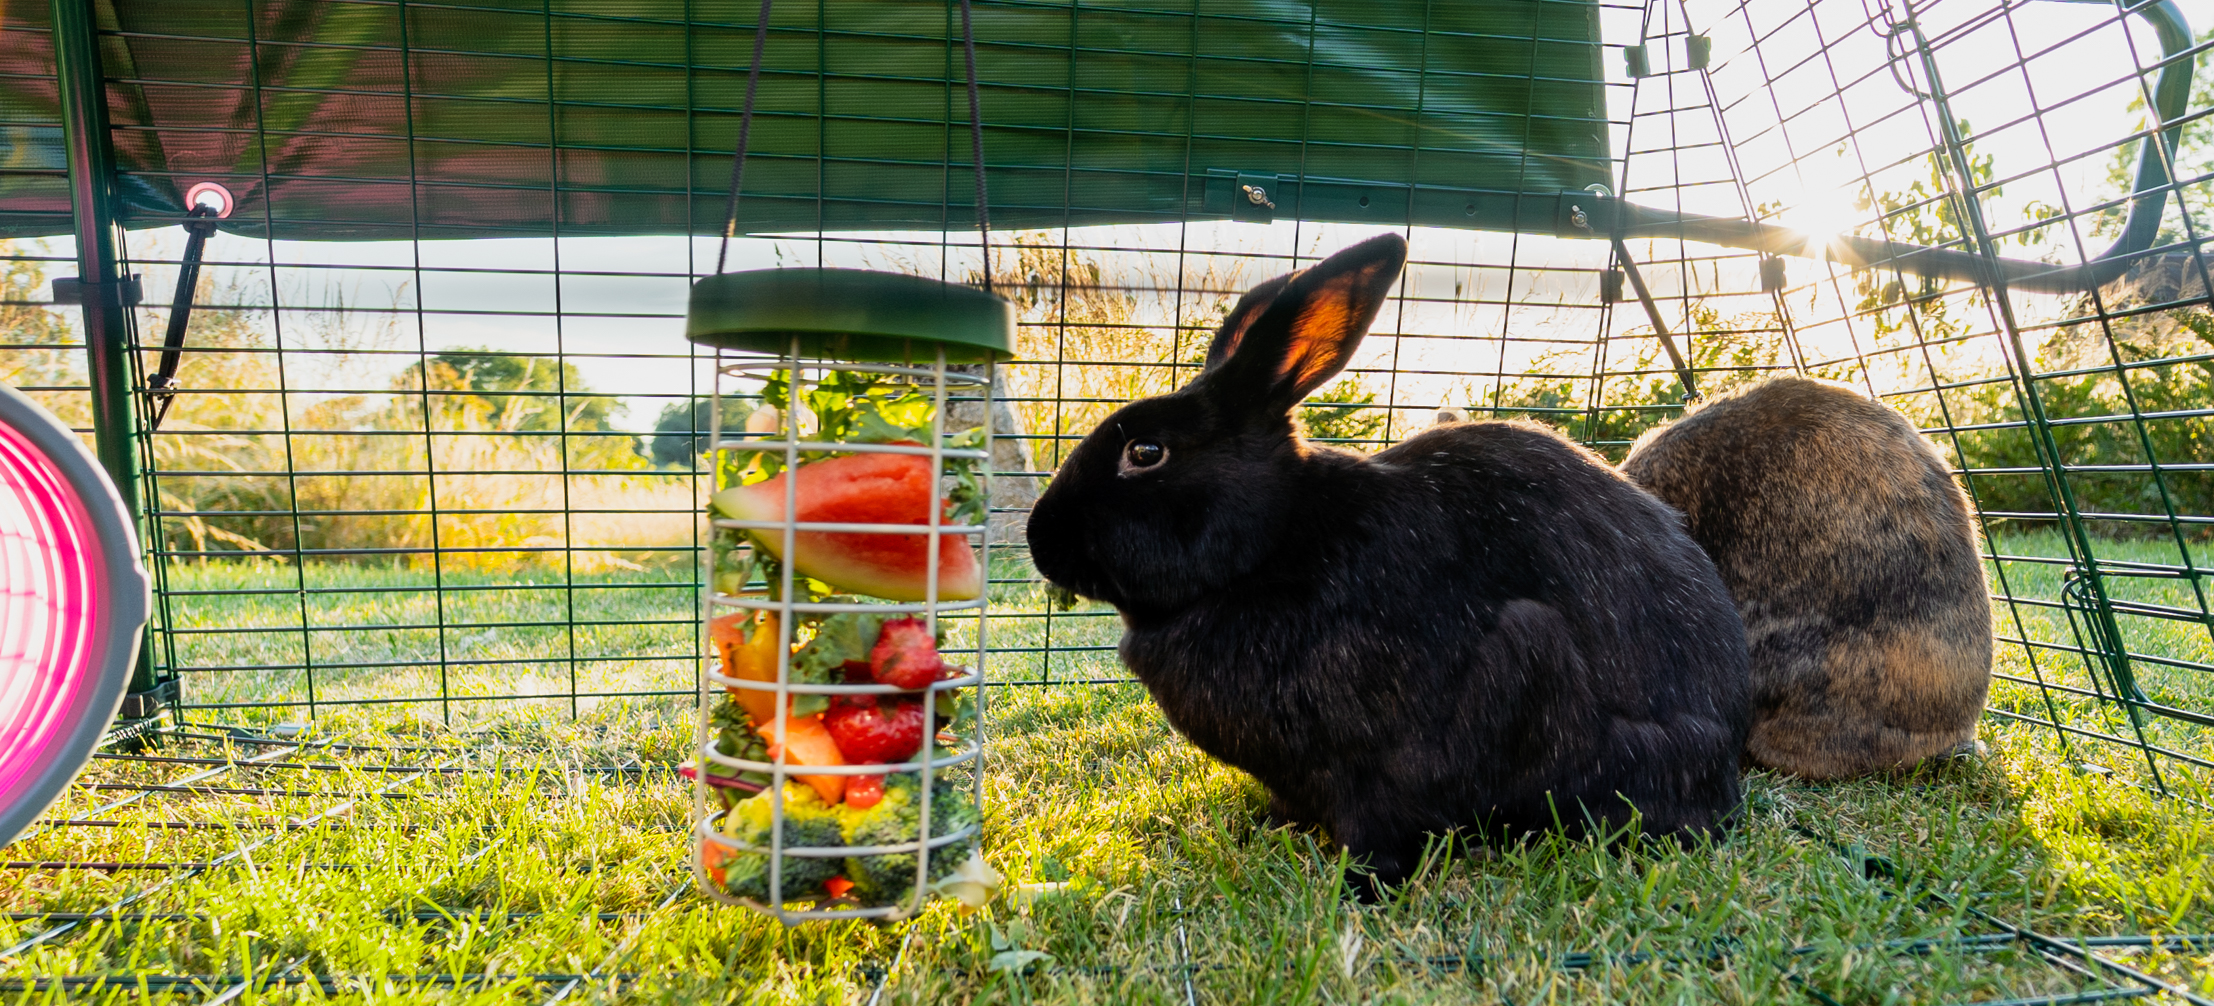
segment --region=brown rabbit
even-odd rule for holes
[[[1622,466],[1623,473],[1685,514],[1689,532],[1711,557],[1740,611],[1751,657],[1755,721],[1746,747],[1750,762],[1814,779],[1842,779],[1973,747],[1974,728],[1987,694],[1993,646],[1989,599],[1966,499],[1935,450],[1895,411],[1846,388],[1800,377],[1781,377],[1720,397],[1641,437]]]

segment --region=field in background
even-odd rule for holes
[[[479,717],[483,698],[518,695],[520,705],[583,710],[621,692],[690,692],[698,603],[690,569],[677,567],[559,577],[310,562],[303,567],[270,559],[178,565],[169,573],[177,664],[194,668],[183,681],[190,702],[238,722],[266,725],[308,718],[310,674],[319,716],[359,702],[396,706],[394,713],[462,723]],[[2005,560],[1985,566],[1995,589],[2002,583],[2018,602],[1995,601],[1998,681],[1991,700],[1995,709],[2095,726],[2133,743],[2140,728],[2152,743],[2187,752],[2206,749],[2208,728],[2156,717],[2143,727],[2130,726],[2076,651],[2083,644],[2061,604],[2066,546],[2055,530],[1998,523],[1991,545]],[[995,550],[989,669],[993,679],[1018,686],[1127,678],[1113,650],[1122,629],[1111,608],[1086,602],[1066,611],[1051,609],[1018,547]],[[2118,618],[2133,652],[2172,661],[2214,662],[2214,639],[2199,622],[2127,613]],[[2188,578],[2129,577],[2113,579],[2116,601],[2188,612],[2198,603]],[[2136,661],[2139,684],[2156,700],[2189,708],[2208,686],[2196,672]],[[2182,560],[2173,540],[2096,539],[2102,561],[2173,567]],[[974,649],[973,621],[954,619],[948,649]],[[2197,569],[2209,568],[2203,542],[2186,543]],[[573,661],[581,668],[574,679],[545,669]],[[2088,694],[2039,691],[2037,680]],[[450,704],[438,701],[441,680],[456,696]],[[2126,753],[2103,752],[2100,759],[2128,761]]]
[[[180,685],[197,716],[264,725],[328,717],[360,703],[392,707],[373,716],[378,721],[416,717],[432,722],[466,722],[542,704],[565,713],[587,711],[609,693],[691,693],[696,686],[697,591],[690,568],[575,575],[449,571],[315,561],[300,567],[274,560],[232,561],[174,567],[165,596],[174,664],[190,668]]]

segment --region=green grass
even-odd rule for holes
[[[2013,559],[1986,565],[1995,591],[2020,600],[1995,604],[1996,629],[2000,636],[2031,641],[2032,647],[2002,642],[1997,650],[1991,707],[2021,716],[2053,720],[2129,742],[2123,746],[2080,736],[2073,738],[2065,756],[2155,786],[2169,774],[2191,775],[2204,770],[2166,757],[2146,757],[2133,745],[2141,743],[2214,759],[2214,729],[2173,718],[2151,716],[2135,724],[2117,704],[2095,696],[2115,693],[2111,680],[2074,650],[2087,644],[2059,606],[2066,565],[2035,561],[2032,557],[2065,557],[2069,552],[2057,532],[1995,530],[1996,553]],[[2207,616],[2209,598],[2200,591],[2214,591],[2214,566],[2206,543],[2156,539],[2095,539],[2094,549],[2101,564],[2122,565],[2125,573],[2104,577],[2117,611],[2116,619],[2139,687],[2155,702],[2214,716],[2214,624]]]
[[[884,1002],[1167,1002],[1208,1002],[1813,1002],[1800,983],[1840,1002],[1954,1002],[2077,991],[2078,977],[2014,946],[1973,953],[1944,941],[1994,931],[1965,908],[2056,935],[2214,933],[2214,820],[2200,776],[2177,768],[2165,777],[2180,799],[2148,794],[2128,750],[2077,740],[2069,749],[2045,726],[1987,719],[1989,759],[1908,778],[1814,785],[1753,773],[1745,822],[1724,844],[1689,850],[1547,840],[1493,853],[1443,848],[1397,902],[1364,909],[1340,897],[1341,858],[1315,835],[1259,828],[1260,787],[1180,741],[1136,685],[995,688],[991,694],[986,850],[1011,883],[1067,883],[1059,892],[963,915],[942,904],[904,925],[818,924],[792,929],[689,891],[682,838],[690,793],[665,771],[585,772],[589,766],[667,766],[688,747],[692,713],[680,699],[607,699],[570,720],[565,699],[481,704],[456,728],[407,707],[321,708],[310,736],[422,749],[319,754],[340,771],[241,767],[210,784],[293,794],[159,793],[99,816],[120,826],[55,828],[7,847],[10,861],[208,862],[250,842],[254,852],[198,872],[0,871],[0,904],[13,913],[87,912],[168,881],[130,910],[191,915],[92,923],[0,963],[0,983],[63,975],[324,975],[336,982],[246,990],[240,1001],[541,1002],[562,985],[529,977],[594,971],[626,977],[578,988],[570,1002],[865,1002],[884,973]],[[1045,612],[1034,590],[1010,585],[995,605],[994,647],[1110,646],[1118,629],[1110,614]],[[1068,681],[1120,675],[1110,650],[995,655],[995,679]],[[2110,955],[2204,993],[2214,992],[2214,955],[2116,949]],[[163,1000],[162,992],[11,987],[3,1002]],[[99,761],[86,782],[176,780],[201,766]],[[287,624],[267,600],[233,598],[205,624]],[[1872,879],[1823,838],[1894,862],[1902,880]],[[78,788],[48,815],[73,818],[126,793]],[[420,620],[423,612],[365,599],[346,617]],[[468,772],[414,780],[369,766],[450,764]],[[216,741],[173,741],[162,755],[220,756]],[[0,947],[48,927],[30,919],[0,923]],[[481,621],[525,622],[530,611],[486,605]],[[425,679],[361,677],[355,695]],[[399,573],[320,572],[380,587]],[[495,975],[457,988],[412,976]],[[394,791],[332,816],[327,809],[388,786]],[[2009,564],[2019,592],[2050,585]],[[2205,739],[2179,731],[2169,739],[2203,756]],[[1902,940],[1939,941],[1925,954],[1898,953]],[[2113,763],[2107,776],[2072,766]]]
[[[335,563],[290,564],[250,560],[210,565],[179,564],[168,571],[164,622],[171,630],[157,642],[169,664],[179,669],[188,703],[228,721],[272,724],[335,716],[347,723],[363,714],[351,704],[370,703],[390,707],[367,715],[373,725],[401,716],[462,726],[527,705],[563,714],[586,711],[607,696],[687,691],[695,685],[696,593],[688,568],[579,576],[459,573]],[[1046,609],[1024,560],[1001,549],[992,562],[995,593],[990,665],[996,679],[1031,684],[1127,677],[1111,650],[1121,630],[1112,611],[1096,605],[1065,613]],[[949,648],[975,650],[973,616],[953,617]]]
[[[165,640],[191,703],[219,708],[235,703],[290,704],[264,712],[227,715],[269,721],[303,719],[349,702],[370,701],[399,705],[386,713],[465,723],[516,697],[564,714],[590,707],[591,699],[572,706],[570,696],[692,688],[698,604],[689,569],[574,576],[567,585],[553,574],[496,575],[315,563],[302,570],[278,562],[175,566],[167,574],[166,622],[174,631]]]

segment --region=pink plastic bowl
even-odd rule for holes
[[[147,584],[131,523],[114,488],[75,435],[15,389],[0,384],[0,845],[11,840],[55,799],[88,760],[118,708],[133,665],[148,606]]]

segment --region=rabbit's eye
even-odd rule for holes
[[[1127,443],[1123,454],[1121,468],[1124,473],[1153,468],[1164,462],[1167,456],[1167,449],[1157,442],[1148,440],[1134,440]]]

